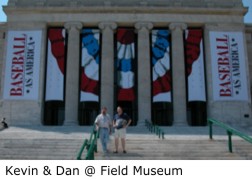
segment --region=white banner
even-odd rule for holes
[[[4,96],[5,99],[20,100],[37,100],[38,98],[39,77],[40,67],[40,61],[41,41],[42,31],[9,31],[7,39],[7,49],[6,66],[5,73]]]
[[[54,100],[58,100],[63,101],[64,99],[64,78],[65,58],[65,30],[63,29],[57,29],[53,28],[55,29],[49,29],[48,34],[48,39],[47,64],[46,85],[46,93],[45,100],[47,101]]]
[[[186,47],[186,68],[188,79],[188,100],[189,102],[194,101],[201,101],[205,102],[206,100],[205,80],[204,63],[204,58],[203,37],[203,33],[201,29],[189,29],[191,30],[186,30],[186,43],[185,41]]]
[[[245,62],[244,47],[244,41],[242,32],[210,32],[211,55],[212,63],[213,92],[213,99],[216,101],[235,100],[244,101],[248,101],[247,81],[246,74]]]

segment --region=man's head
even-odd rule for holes
[[[123,111],[122,107],[118,106],[117,108],[117,112],[120,116],[123,112]]]
[[[101,110],[102,115],[103,114],[106,114],[107,112],[107,108],[105,107],[104,106]]]

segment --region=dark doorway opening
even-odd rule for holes
[[[100,110],[99,103],[97,102],[81,102],[79,106],[80,107],[79,110],[79,125],[93,125],[96,117],[99,114]]]
[[[45,108],[44,121],[44,125],[63,125],[64,121],[65,113],[65,108],[64,102],[56,101],[48,101],[50,102],[45,102]]]

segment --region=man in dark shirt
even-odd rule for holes
[[[126,113],[123,113],[123,109],[119,106],[117,108],[117,114],[115,114],[113,122],[113,126],[115,129],[115,149],[114,153],[118,153],[119,139],[120,138],[121,138],[122,150],[123,148],[123,153],[126,153],[125,147],[125,143],[126,129],[130,124],[132,120],[130,118]]]

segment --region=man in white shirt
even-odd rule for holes
[[[107,108],[105,107],[104,106],[101,110],[101,114],[99,114],[96,118],[95,122],[96,126],[99,131],[100,135],[99,136],[101,141],[102,147],[104,154],[108,153],[107,144],[109,140],[109,136],[112,132],[112,122],[109,114],[107,114]]]

